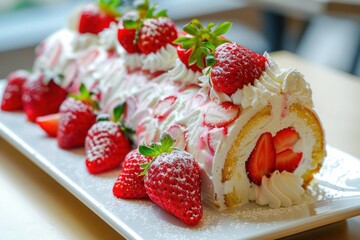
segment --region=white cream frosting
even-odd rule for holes
[[[280,173],[279,171],[274,171],[270,177],[263,176],[262,178],[261,187],[253,183],[252,182],[249,199],[256,202],[260,205],[268,205],[272,208],[288,207],[295,204],[299,204],[302,200],[302,196],[305,194],[305,190],[301,186],[303,183],[303,179],[295,174],[284,171]]]
[[[118,44],[117,36],[118,26],[116,22],[112,22],[109,27],[105,29],[99,33],[99,44],[108,50],[116,49]]]
[[[142,69],[147,70],[149,70],[151,73],[159,71],[165,71],[169,70],[175,66],[175,64],[177,57],[177,52],[176,48],[172,45],[171,44],[167,44],[166,46],[161,48],[156,52],[145,55],[142,65]]]
[[[183,85],[188,84],[198,84],[199,82],[199,78],[203,75],[202,73],[197,71],[195,73],[193,70],[189,69],[182,63],[180,59],[176,59],[176,64],[174,68],[169,71],[169,73],[174,80],[176,81],[180,81]]]
[[[254,81],[254,84],[249,84],[238,90],[230,96],[226,94],[219,92],[212,88],[210,90],[210,99],[217,99],[221,102],[230,101],[242,107],[242,108],[255,107],[259,104],[265,107],[271,96],[283,93],[290,96],[296,101],[302,102],[306,106],[311,107],[313,106],[312,99],[312,93],[309,84],[305,81],[304,76],[295,69],[292,68],[288,69],[280,69],[277,65],[271,58],[269,54],[265,52],[264,56],[267,58],[266,68],[262,75]],[[201,77],[202,86],[207,87],[211,87],[211,79],[209,75]]]

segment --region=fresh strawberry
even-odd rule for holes
[[[177,45],[177,53],[179,58],[184,65],[189,69],[190,69],[195,72],[201,72],[202,70],[198,65],[194,64],[190,65],[189,62],[190,56],[191,56],[193,52],[193,48],[185,49],[179,45],[178,47]],[[203,65],[204,66],[205,66],[204,62]]]
[[[125,158],[123,164],[121,172],[115,183],[113,187],[113,195],[119,198],[131,199],[148,198],[145,188],[144,183],[144,176],[140,176],[143,170],[140,165],[148,163],[152,160],[152,157],[147,157],[140,154],[137,149],[135,149],[128,153]]]
[[[119,125],[111,121],[99,121],[91,127],[87,134],[85,141],[86,163],[87,168],[90,173],[98,173],[106,171],[120,166],[120,164],[124,159],[127,153],[131,152],[131,145],[125,134],[124,134]]]
[[[276,151],[277,154],[287,149],[292,147],[300,138],[299,134],[298,134],[294,128],[290,127],[281,130],[277,132],[275,136],[274,135],[273,140]]]
[[[86,136],[88,131],[91,127],[96,121],[96,115],[94,111],[97,109],[97,103],[91,99],[92,94],[86,89],[84,85],[81,85],[79,95],[73,95],[65,100],[61,105],[60,110],[60,117],[58,127],[57,138],[59,147],[66,149],[76,147],[83,146],[85,141]]]
[[[116,8],[120,5],[120,1],[116,0],[112,0],[108,1],[104,0],[99,0],[97,5],[88,5],[80,12],[79,27],[78,29],[79,33],[86,33],[97,34],[106,28],[108,28],[112,22],[117,22],[116,17],[120,15]]]
[[[216,91],[225,93],[229,95],[235,93],[238,89],[242,89],[244,85],[253,84],[255,80],[259,78],[265,69],[266,58],[236,43],[224,43],[215,49],[214,61],[209,65],[212,65],[210,74],[212,85]]]
[[[16,70],[7,76],[7,83],[2,99],[1,105],[1,109],[5,111],[9,111],[22,110],[23,108],[22,98],[23,88],[24,83],[26,82],[29,76],[29,72],[28,72],[24,70]]]
[[[261,185],[261,181],[263,176],[269,176],[275,169],[276,154],[273,142],[271,133],[267,132],[261,135],[258,140],[255,147],[251,153],[248,159],[245,164],[246,166],[246,170],[249,180],[257,185]]]
[[[58,125],[60,117],[60,114],[58,113],[54,113],[56,114],[52,114],[44,116],[37,117],[35,122],[46,132],[48,136],[52,137],[56,137],[57,135]]]
[[[22,98],[24,110],[27,116],[30,121],[35,121],[37,117],[52,114],[58,112],[60,106],[65,99],[67,95],[67,91],[57,84],[59,80],[59,76],[54,76],[46,75],[43,73],[36,73],[31,75],[28,81],[26,81],[23,87],[23,93]]]
[[[295,171],[295,170],[298,166],[302,158],[302,152],[294,152],[290,149],[286,149],[288,150],[283,151],[278,154],[276,154],[276,161],[275,168],[281,172],[284,171],[290,172],[291,173]]]
[[[169,96],[159,101],[156,105],[153,112],[154,116],[160,119],[163,119],[167,117],[167,116],[170,112],[177,99],[177,97],[175,96]]]
[[[182,63],[189,69],[195,72],[201,72],[206,65],[206,61],[207,51],[203,50],[209,50],[205,47],[209,44],[215,48],[223,43],[228,41],[220,35],[226,33],[230,29],[232,24],[229,22],[224,22],[220,24],[213,31],[212,28],[216,25],[213,23],[209,23],[205,28],[196,18],[182,28],[186,34],[178,34],[181,36],[174,41],[174,42],[178,44],[177,50],[178,56]]]
[[[167,17],[167,13],[166,10],[162,10],[155,14],[156,5],[149,8],[149,1],[145,1],[144,4],[137,6],[138,14],[128,17],[126,15],[122,22],[124,26],[127,31],[120,29],[120,34],[125,39],[121,40],[119,36],[119,41],[126,50],[131,53],[138,49],[143,53],[147,55],[156,52],[168,44],[173,44],[173,42],[177,37],[177,29],[175,23],[171,19]],[[137,44],[137,48],[134,45]]]
[[[153,144],[149,147],[143,146],[139,146],[139,152],[144,155],[157,157],[153,161],[148,164],[142,165],[145,169],[145,177],[144,182],[146,191],[150,199],[165,210],[177,217],[185,223],[192,226],[197,224],[201,220],[203,212],[203,208],[201,200],[201,187],[200,168],[198,163],[191,154],[181,150],[172,149],[173,139],[170,135],[165,133],[161,138],[161,143]]]
[[[136,29],[130,29],[126,28],[121,24],[119,27],[118,31],[117,36],[119,42],[126,51],[131,54],[134,53],[139,53],[141,52],[137,44],[135,39],[136,35]]]
[[[216,103],[218,102],[211,101],[207,107],[207,108],[204,114],[204,120],[203,124],[210,127],[217,127],[219,128],[227,126],[234,122],[238,117],[240,114],[240,108],[236,105],[230,102],[224,102],[220,104]]]
[[[141,28],[139,36],[138,46],[142,53],[147,54],[145,55],[156,52],[167,45],[172,43],[177,37],[177,32],[175,23],[169,18],[165,17],[161,17],[157,18],[153,18],[145,19]]]
[[[111,122],[108,116],[99,115],[97,120],[99,121],[91,127],[87,134],[85,141],[86,163],[87,168],[90,173],[100,173],[120,166],[125,157],[131,150],[131,143],[126,134],[132,133],[132,131],[124,126],[121,121],[125,106],[125,104],[122,104],[114,108],[112,121]]]

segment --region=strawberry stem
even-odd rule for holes
[[[140,176],[144,176],[148,170],[155,158],[160,155],[164,153],[169,153],[176,149],[172,147],[175,141],[176,141],[169,133],[165,132],[161,135],[160,140],[160,142],[151,144],[149,147],[144,145],[140,145],[138,149],[139,153],[145,156],[154,157],[154,159],[148,163],[140,165],[142,166],[140,167],[144,169]]]
[[[102,11],[115,17],[118,17],[122,15],[118,8],[122,3],[121,4],[121,0],[98,0],[98,5],[99,7]]]
[[[204,62],[206,62],[206,66],[210,66],[208,64],[215,64],[214,60],[210,58],[207,64],[206,56],[214,52],[216,47],[224,43],[229,41],[220,36],[227,32],[231,27],[232,23],[228,22],[224,22],[220,24],[213,30],[211,29],[217,25],[214,23],[209,23],[205,28],[198,19],[193,19],[190,23],[186,24],[182,29],[191,36],[182,36],[176,39],[174,43],[181,45],[182,48],[187,50],[191,48],[192,52],[188,60],[189,66],[195,64],[201,69],[205,68]]]
[[[89,91],[86,87],[84,83],[82,83],[79,89],[79,94],[70,93],[69,96],[70,97],[74,98],[74,99],[82,101],[90,105],[94,110],[98,110],[100,108],[98,102],[91,97],[95,94],[94,93]]]

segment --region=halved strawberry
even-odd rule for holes
[[[261,181],[263,176],[269,176],[275,169],[276,154],[273,142],[271,133],[267,132],[261,135],[258,140],[255,147],[249,157],[245,164],[246,164],[246,170],[249,180],[257,185],[261,185]]]
[[[177,99],[177,97],[175,96],[169,96],[159,101],[155,107],[153,112],[154,116],[160,119],[164,119],[169,114],[172,107],[175,103]]]
[[[230,102],[224,102],[220,104],[217,103],[213,101],[211,101],[207,107],[206,111],[204,114],[204,120],[203,124],[210,127],[217,127],[219,128],[227,126],[236,120],[237,118],[240,114],[240,108],[236,105]]]
[[[298,134],[294,128],[290,127],[288,127],[277,132],[275,136],[274,135],[273,140],[276,151],[277,154],[287,149],[292,147],[300,138],[299,134]]]
[[[290,173],[294,172],[297,167],[299,164],[302,158],[302,152],[294,152],[290,149],[287,149],[287,150],[280,152],[282,153],[276,154],[276,161],[275,168],[281,172],[284,171],[290,172]]]
[[[55,137],[57,136],[58,124],[60,117],[60,113],[54,113],[56,114],[52,114],[44,116],[37,117],[35,121],[50,137]]]

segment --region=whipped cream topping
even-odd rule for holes
[[[118,27],[116,22],[112,22],[109,27],[109,28],[104,29],[103,31],[99,33],[99,44],[108,50],[116,49],[119,44],[117,39],[117,35]]]
[[[260,205],[268,205],[272,208],[288,207],[295,204],[299,204],[302,200],[302,196],[306,193],[302,186],[303,181],[301,177],[295,174],[284,171],[280,173],[279,171],[274,171],[269,178],[265,176],[262,177],[262,182],[260,186],[253,183],[252,182],[249,199],[256,202]]]
[[[74,51],[78,52],[79,51],[84,50],[91,46],[98,45],[99,45],[99,39],[98,35],[93,34],[89,33],[82,33],[84,34],[77,33],[78,36],[74,38],[72,43]]]
[[[265,52],[264,55],[267,59],[266,68],[262,75],[254,81],[254,84],[249,84],[238,90],[230,96],[226,94],[217,91],[213,88],[211,86],[211,79],[209,75],[205,75],[200,78],[201,86],[206,87],[211,87],[210,91],[210,99],[217,99],[221,102],[230,101],[240,106],[245,109],[249,107],[253,108],[259,105],[265,106],[271,97],[282,93],[290,96],[291,100],[301,102],[306,106],[311,107],[313,106],[312,99],[312,93],[309,84],[305,81],[304,76],[295,69],[292,68],[288,69],[280,69],[276,63],[271,58],[269,54]]]
[[[176,48],[172,45],[171,44],[167,44],[167,45],[156,52],[145,55],[142,65],[142,69],[147,70],[149,70],[151,73],[159,71],[165,71],[169,70],[175,66],[175,64],[177,57],[177,52]]]
[[[203,74],[202,73],[197,71],[195,72],[192,70],[187,68],[185,64],[182,63],[180,59],[176,59],[176,64],[174,68],[169,71],[169,73],[174,80],[177,81],[181,82],[182,85],[191,84],[198,84],[199,82],[199,76],[200,78]]]

